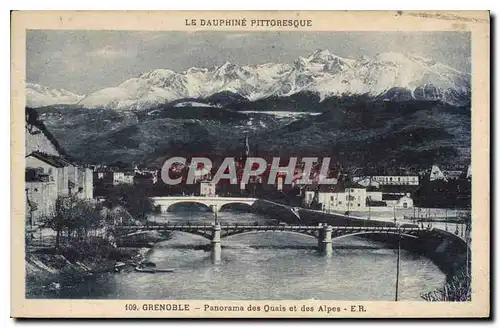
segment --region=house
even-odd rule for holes
[[[84,199],[93,199],[93,172],[89,169],[77,164],[68,158],[53,136],[48,132],[43,124],[37,120],[36,110],[27,109],[25,129],[26,144],[25,149],[27,155],[25,157],[25,183],[26,205],[26,215],[32,225],[42,217],[52,215],[54,210],[57,198],[71,195]]]
[[[393,194],[384,194],[382,198],[382,201],[384,201],[388,207],[395,208],[410,208],[414,206],[413,203],[413,199],[411,198],[409,194],[405,195]]]
[[[201,181],[200,184],[200,195],[203,196],[215,196],[216,194],[216,184],[210,181],[206,181]]]
[[[135,176],[134,172],[131,172],[116,171],[112,172],[113,185],[124,184],[133,184],[134,182],[134,176]]]

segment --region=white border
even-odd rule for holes
[[[17,10],[50,10],[54,9],[75,10],[89,9],[94,10],[150,10],[154,9],[177,10],[185,9],[192,10],[293,10],[366,10],[371,9],[382,10],[386,9],[417,10],[457,10],[488,9],[498,12],[498,1],[475,0],[467,2],[440,2],[433,0],[424,0],[408,2],[401,2],[382,0],[376,1],[320,2],[287,0],[279,4],[264,0],[254,0],[247,2],[212,0],[208,1],[198,0],[164,3],[160,1],[141,0],[137,1],[121,0],[119,6],[113,2],[105,3],[101,0],[87,0],[83,2],[73,2],[66,0],[24,0],[13,3],[2,2],[1,6],[4,10],[0,11],[2,20],[1,38],[2,44],[0,51],[3,61],[3,69],[0,81],[2,82],[2,110],[0,110],[0,144],[4,160],[0,162],[1,189],[0,200],[1,217],[6,221],[10,216],[10,163],[5,154],[10,154],[10,72],[7,65],[10,60],[10,17],[9,8],[3,6],[11,4]],[[10,300],[10,270],[0,270],[4,286],[1,299],[2,319],[2,327],[13,327],[17,322],[9,318]],[[4,263],[10,263],[10,240],[9,229],[2,229],[1,247],[4,251]],[[446,322],[436,321],[434,322],[418,322],[413,324],[438,327]],[[263,328],[272,324],[261,322],[246,323],[233,321],[225,324],[257,324]],[[92,326],[97,328],[109,326],[112,322],[99,322],[91,321]],[[61,327],[72,327],[75,323],[71,322],[57,323]],[[37,323],[41,326],[51,327],[54,323],[50,321]],[[497,195],[493,204],[500,204],[499,190],[495,189]],[[187,321],[182,325],[197,325],[201,322]],[[500,224],[496,223],[495,236],[499,236]],[[495,149],[496,153],[500,152],[500,147],[497,140]],[[278,323],[287,326],[293,322],[287,321]],[[335,325],[347,325],[347,322],[335,322]],[[365,323],[352,323],[348,326],[358,326]],[[494,42],[498,42],[497,34],[493,34]],[[496,177],[495,182],[500,186],[500,178]],[[497,94],[498,87],[490,91]],[[480,323],[467,322],[473,326]],[[370,324],[385,324],[379,321]],[[122,326],[124,322],[113,322]],[[323,320],[323,324],[333,324]],[[178,323],[168,322],[170,326]],[[494,258],[499,260],[495,251]],[[217,322],[213,324],[219,325],[224,323]],[[496,301],[499,295],[495,292]],[[494,73],[498,73],[497,65]],[[156,324],[165,324],[163,321]],[[496,100],[494,105],[498,104]]]

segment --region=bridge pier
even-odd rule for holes
[[[221,228],[220,224],[215,224],[212,229],[211,251],[211,255],[212,263],[219,263],[221,259]]]
[[[326,256],[331,256],[333,252],[332,241],[332,227],[328,225],[324,225],[320,231],[319,229],[318,243],[318,247],[320,252]]]

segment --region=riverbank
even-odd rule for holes
[[[470,272],[470,262],[471,256],[470,249],[464,240],[454,234],[441,229],[433,229],[427,233],[423,233],[419,239],[403,239],[400,246],[405,249],[425,256],[432,260],[446,275],[449,281],[465,272]],[[295,224],[318,225],[318,223],[342,226],[365,226],[369,224],[370,226],[393,227],[398,224],[402,224],[410,226],[418,226],[410,222],[378,219],[368,219],[363,217],[350,215],[348,216],[338,213],[328,213],[302,208],[296,208],[295,211],[299,215],[295,215],[288,206],[263,200],[257,200],[252,207],[253,211],[271,218],[291,224]],[[367,235],[366,238],[386,243],[394,247],[398,242],[397,236],[385,235]]]
[[[109,257],[90,257],[76,261],[71,261],[64,255],[52,248],[32,249],[27,252],[25,259],[25,265],[26,297],[35,296],[37,297],[46,293],[52,293],[67,285],[73,284],[77,281],[81,281],[97,274],[101,274],[115,271],[117,264],[122,263],[126,265],[131,265],[145,260],[150,249],[145,247],[138,248],[124,247],[117,247]]]

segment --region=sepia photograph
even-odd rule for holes
[[[25,34],[25,75],[21,85],[24,121],[17,121],[21,157],[15,170],[24,171],[24,181],[17,220],[24,230],[23,295],[25,300],[64,301],[137,300],[124,305],[123,312],[146,312],[197,311],[198,315],[258,312],[262,314],[343,315],[368,311],[360,301],[411,302],[418,304],[470,304],[475,301],[473,269],[479,259],[473,247],[480,229],[488,229],[489,213],[480,217],[473,203],[473,182],[476,178],[473,141],[474,112],[473,33],[466,28],[450,30],[308,30],[316,21],[305,16],[247,18],[242,15],[185,15],[179,21],[186,30],[96,29],[26,29]],[[299,301],[294,307],[279,301]],[[187,300],[201,301],[190,308]]]

